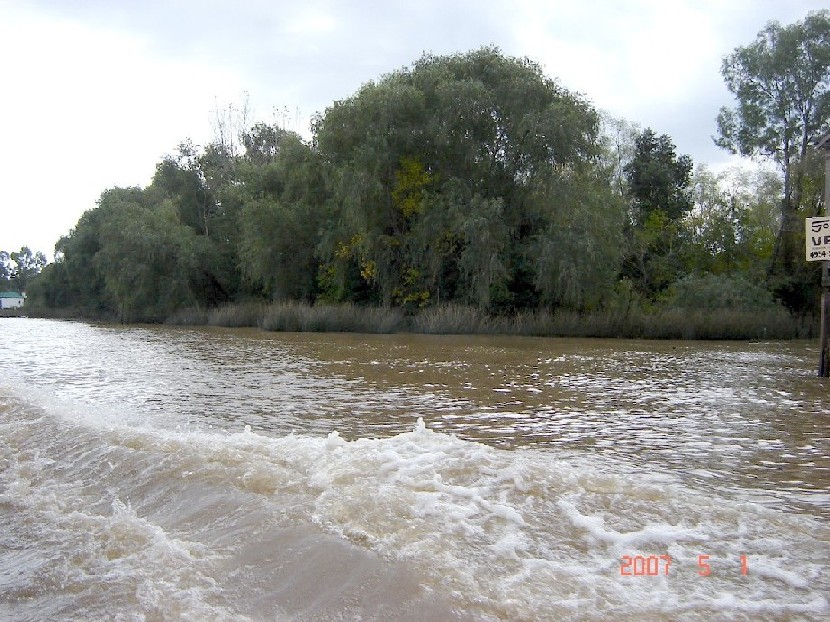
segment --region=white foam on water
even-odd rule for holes
[[[622,533],[605,527],[605,519],[598,515],[582,515],[571,502],[562,499],[556,503],[574,526],[587,532],[588,538],[596,542],[612,545],[617,551],[624,551],[634,550],[643,545],[649,544],[666,546],[677,542],[686,541],[704,542],[710,537],[701,531],[675,526],[660,524],[647,525],[640,529],[632,532]]]
[[[528,449],[506,451],[429,430],[419,419],[411,431],[388,438],[347,441],[338,435],[268,437],[242,426],[237,434],[196,428],[185,432],[120,421],[118,412],[75,405],[36,393],[12,397],[0,422],[2,434],[0,509],[14,528],[7,544],[20,554],[32,555],[30,542],[39,542],[21,577],[8,579],[5,608],[52,600],[57,608],[81,605],[94,618],[112,598],[128,611],[170,619],[240,619],[248,609],[224,587],[236,576],[220,569],[243,561],[246,537],[256,542],[266,530],[313,525],[345,543],[412,569],[426,592],[444,595],[458,612],[479,619],[575,620],[637,615],[650,619],[739,619],[775,620],[796,613],[809,621],[827,616],[829,528],[815,520],[691,490],[674,477],[605,463],[599,458]],[[671,556],[669,576],[621,576],[622,557]],[[280,557],[275,555],[246,565],[246,583],[271,575]],[[326,574],[326,560],[312,563],[306,587]],[[700,577],[699,555],[709,555],[711,576]],[[748,557],[748,575],[741,575],[741,554]],[[249,516],[256,516],[255,529],[243,530]],[[274,603],[271,613],[277,616],[283,603]]]
[[[763,612],[773,618],[785,611],[825,612],[827,604],[816,584],[828,585],[822,568],[826,560],[800,532],[810,521],[732,503],[728,500],[696,497],[693,491],[645,476],[607,474],[589,461],[563,461],[550,454],[527,450],[508,452],[429,431],[420,421],[413,432],[387,439],[329,442],[309,466],[309,483],[320,491],[314,502],[314,522],[385,555],[414,562],[468,606],[508,618],[548,619],[627,610],[666,616],[678,608],[705,618],[718,608],[713,585],[735,593],[751,593],[751,598],[735,599],[725,614],[758,613],[758,598],[770,594]],[[620,555],[671,555],[674,560],[673,577],[620,577]],[[774,568],[799,563],[799,572],[774,575],[772,571],[740,576],[740,554],[754,555],[767,550]],[[718,576],[705,578],[696,575],[698,554],[709,554]],[[790,578],[784,583],[768,579]],[[820,535],[827,542],[826,528]]]

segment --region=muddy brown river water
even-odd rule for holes
[[[277,334],[251,329],[124,327],[28,319],[5,319],[0,328],[0,618],[18,620],[91,619],[134,620],[612,620],[628,614],[646,620],[821,620],[830,615],[830,381],[816,378],[817,344],[802,342],[725,343],[407,335]]]

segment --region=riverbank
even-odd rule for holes
[[[255,327],[274,332],[349,332],[378,334],[401,333],[436,334],[497,334],[546,337],[577,337],[706,340],[808,339],[818,336],[818,320],[812,317],[798,318],[781,309],[759,310],[712,309],[704,310],[674,308],[649,311],[633,309],[623,312],[578,313],[569,311],[528,311],[509,315],[491,316],[473,307],[457,305],[445,305],[427,308],[414,314],[406,314],[400,309],[339,304],[335,305],[288,302],[269,303],[245,302],[229,304],[209,310],[192,308],[181,310],[166,318],[158,318],[150,322],[172,325],[239,327]],[[25,308],[0,310],[0,317],[34,317],[56,319],[80,319],[118,323],[117,317],[82,312],[78,310]]]
[[[430,334],[497,334],[554,337],[593,337],[614,338],[739,340],[813,338],[818,334],[818,323],[812,318],[795,318],[782,309],[745,311],[723,309],[703,310],[669,309],[647,312],[640,310],[612,313],[588,313],[535,311],[503,316],[491,316],[475,308],[457,305],[446,305],[428,308],[410,316],[395,308],[364,307],[347,304],[337,305],[312,305],[290,302],[266,304],[253,302],[232,304],[210,310],[187,309],[164,320],[166,324],[238,327],[258,327],[268,331],[303,332],[415,333]]]

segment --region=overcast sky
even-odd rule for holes
[[[449,54],[495,44],[507,55],[531,58],[568,89],[582,93],[601,110],[672,137],[679,152],[717,168],[730,161],[728,154],[712,145],[718,108],[733,103],[719,73],[721,60],[737,46],[748,44],[770,19],[790,24],[825,6],[827,0],[419,0],[406,2],[357,0],[0,0],[0,183],[0,249],[13,251],[25,244],[50,256],[59,237],[69,232],[84,211],[93,207],[102,190],[115,186],[148,185],[157,162],[188,137],[200,145],[211,140],[213,111],[241,102],[248,94],[252,121],[278,121],[308,137],[309,116],[354,93],[364,83],[412,63],[424,53]]]

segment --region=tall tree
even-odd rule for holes
[[[100,233],[101,250],[96,254],[94,262],[105,283],[109,297],[122,321],[162,320],[179,307],[198,303],[190,283],[192,275],[198,264],[194,246],[196,236],[192,230],[178,223],[175,209],[170,200],[148,208],[137,204],[125,204],[102,225]]]
[[[317,265],[316,252],[325,191],[319,159],[313,150],[295,133],[259,124],[242,138],[246,148],[245,162],[240,167],[242,184],[238,191],[241,203],[239,257],[242,273],[256,292],[273,299],[312,299],[316,291]]]
[[[167,156],[157,165],[152,186],[173,202],[176,209],[178,221],[182,224],[190,227],[198,233],[207,237],[211,235],[212,218],[217,208],[217,201],[209,187],[201,166],[198,149],[188,141],[179,145],[177,156]]]
[[[96,207],[85,212],[71,231],[57,242],[55,247],[56,269],[50,270],[48,284],[51,290],[43,293],[43,299],[48,302],[53,301],[62,306],[70,306],[89,313],[111,313],[116,307],[110,296],[97,257],[102,248],[102,229],[123,210],[145,205],[147,195],[139,187],[125,188],[112,188],[102,192]]]
[[[666,135],[657,135],[648,127],[636,137],[633,157],[623,168],[627,181],[626,186],[630,204],[627,241],[628,245],[622,275],[635,283],[643,294],[651,297],[660,292],[681,275],[680,254],[679,255],[681,220],[691,209],[693,204],[690,185],[693,166],[690,156],[676,154],[672,139]]]
[[[619,203],[611,199],[609,179],[596,174],[600,150],[598,115],[588,103],[543,75],[539,67],[528,60],[505,57],[494,47],[451,56],[424,56],[412,66],[365,85],[354,97],[335,103],[315,122],[316,144],[329,169],[333,200],[321,247],[327,284],[343,293],[342,283],[359,275],[384,304],[421,305],[451,298],[494,310],[579,299],[556,294],[570,277],[583,280],[577,289],[589,289],[590,272],[571,269],[571,249],[550,236],[580,217],[579,211],[606,210],[609,222],[618,219]],[[598,246],[604,232],[578,226],[568,230],[582,248]],[[608,275],[618,270],[613,252],[596,255]],[[579,185],[592,199],[572,191]],[[602,248],[619,248],[612,243]]]
[[[239,181],[236,172],[236,158],[219,142],[211,143],[203,151],[186,141],[180,146],[177,157],[166,157],[158,164],[152,184],[145,190],[148,204],[159,205],[168,200],[174,206],[177,223],[190,228],[198,237],[193,240],[198,260],[191,276],[192,287],[201,291],[196,298],[208,305],[228,301],[235,294],[239,284],[237,261],[239,207],[236,190]]]
[[[16,265],[10,269],[10,280],[17,291],[21,292],[25,292],[30,281],[41,272],[42,268],[47,264],[47,260],[44,254],[40,251],[33,253],[26,245],[17,252],[10,253],[9,257]]]
[[[769,272],[781,269],[786,276],[794,272],[798,255],[797,239],[800,228],[797,214],[801,201],[804,170],[802,166],[814,141],[830,128],[830,11],[811,12],[804,20],[786,26],[774,21],[769,23],[749,45],[737,48],[723,60],[721,72],[727,86],[737,99],[737,108],[721,108],[717,120],[719,136],[715,140],[716,144],[735,153],[772,159],[778,166],[783,176],[783,196],[781,202],[781,219]]]
[[[630,162],[623,167],[628,181],[627,188],[632,201],[632,218],[636,224],[642,225],[657,211],[661,211],[670,221],[678,221],[692,208],[690,185],[693,166],[691,158],[687,155],[676,155],[675,146],[668,135],[656,135],[652,129],[647,128],[635,138],[635,152]]]

